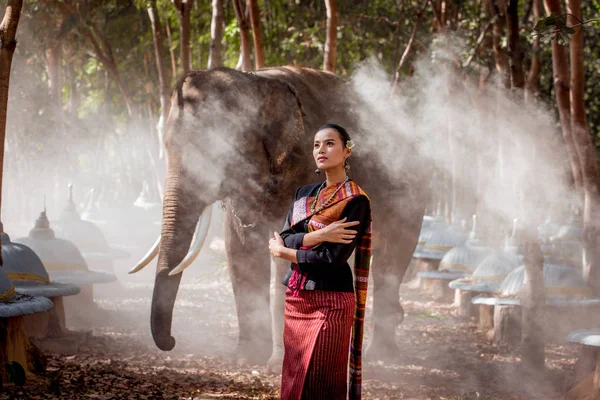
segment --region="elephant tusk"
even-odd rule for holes
[[[206,239],[210,225],[212,210],[212,204],[209,204],[204,210],[197,224],[192,244],[189,251],[185,257],[168,275],[173,276],[182,272],[191,265],[192,262],[196,259],[202,248]]]
[[[159,250],[159,246],[161,241],[161,234],[157,239],[150,250],[144,256],[128,273],[133,274],[141,270],[149,264],[157,255]]]

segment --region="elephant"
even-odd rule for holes
[[[256,364],[267,364],[275,370],[280,366],[283,354],[282,334],[285,287],[279,283],[274,300],[274,329],[270,308],[270,258],[268,240],[274,231],[280,231],[298,186],[317,181],[312,153],[313,137],[319,127],[330,122],[346,126],[359,147],[351,159],[350,175],[369,195],[372,203],[374,235],[372,276],[374,285],[371,339],[366,354],[376,360],[388,360],[397,354],[395,332],[404,315],[399,298],[400,285],[416,245],[427,200],[426,185],[420,184],[416,173],[394,178],[377,157],[377,147],[361,150],[360,144],[369,134],[359,121],[357,107],[369,107],[360,102],[349,83],[332,73],[306,68],[288,66],[261,69],[250,73],[224,68],[188,72],[178,80],[171,98],[172,105],[165,126],[163,141],[166,157],[166,165],[161,236],[147,255],[132,271],[140,270],[159,254],[151,310],[151,331],[156,345],[165,352],[174,348],[175,340],[171,335],[172,313],[183,269],[190,264],[204,239],[209,205],[220,200],[225,204],[225,240],[228,265],[237,311],[239,334],[235,357]],[[277,281],[281,282],[289,266],[287,262],[276,261]],[[404,163],[417,163],[414,156]]]

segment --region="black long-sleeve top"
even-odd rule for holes
[[[357,245],[360,238],[369,225],[370,211],[369,199],[365,196],[361,195],[350,200],[343,210],[340,219],[347,218],[346,222],[361,221],[360,225],[351,228],[359,232],[350,244],[324,242],[308,250],[301,250],[303,237],[308,233],[308,218],[298,222],[294,226],[290,226],[290,221],[293,210],[293,204],[287,216],[285,226],[280,234],[287,248],[297,249],[298,266],[300,271],[307,274],[305,285],[300,289],[309,290],[322,290],[344,292],[354,292],[352,271],[347,261]],[[297,190],[295,200],[308,196],[316,196],[320,184],[302,186]],[[291,266],[282,283],[287,286],[293,271]]]

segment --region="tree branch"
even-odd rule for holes
[[[497,16],[495,16],[491,19],[490,19],[480,34],[472,51],[469,57],[466,61],[462,68],[464,68],[468,67],[475,57],[477,52],[483,41],[487,33],[491,28]]]
[[[409,0],[410,5],[416,14],[416,18],[410,38],[404,51],[401,57],[400,61],[396,70],[394,82],[392,88],[391,95],[395,94],[397,89],[400,78],[401,72],[404,66],[413,47],[421,17],[430,1],[431,0],[425,0],[423,5],[419,10],[413,5],[411,0]]]

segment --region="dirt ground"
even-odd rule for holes
[[[150,300],[152,291],[151,272],[141,278],[131,279],[120,271],[118,284],[96,286],[96,301],[102,312],[88,314],[98,316],[94,321],[88,321],[78,327],[92,331],[91,336],[75,355],[48,354],[48,371],[23,387],[5,387],[0,399],[277,399],[280,376],[266,373],[264,366],[238,365],[228,362],[228,356],[236,344],[237,326],[231,286],[224,268],[219,265],[185,276],[178,295],[172,330],[178,343],[172,352],[161,352],[153,345],[149,325]],[[400,291],[407,317],[397,330],[398,354],[394,364],[368,359],[364,368],[363,399],[482,399],[562,399],[571,382],[578,350],[576,346],[564,344],[547,345],[546,377],[538,383],[520,374],[518,354],[507,354],[486,341],[484,333],[477,330],[474,322],[456,317],[450,304],[432,302],[407,283]]]

